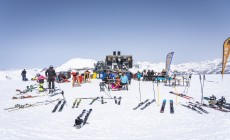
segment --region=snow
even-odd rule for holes
[[[71,59],[59,67],[58,66],[55,70],[56,72],[65,71],[66,71],[74,69],[82,69],[86,68],[93,69],[94,67],[94,63],[95,65],[97,61],[96,61],[92,59],[86,59],[78,58],[75,58]]]
[[[79,87],[72,88],[70,83],[56,83],[56,87],[64,90],[67,103],[62,112],[51,113],[57,101],[53,104],[37,106],[9,112],[3,109],[11,107],[16,104],[33,103],[50,99],[46,96],[29,99],[22,99],[12,100],[12,97],[16,95],[16,89],[25,89],[27,85],[37,84],[33,81],[22,82],[20,76],[19,70],[17,71],[8,71],[7,75],[17,75],[18,78],[7,80],[0,80],[0,140],[50,140],[83,139],[87,140],[96,139],[117,139],[122,140],[133,139],[148,140],[157,139],[170,140],[174,139],[183,140],[197,140],[204,139],[215,140],[222,139],[220,140],[230,139],[229,135],[230,131],[230,114],[202,107],[210,113],[202,115],[176,104],[176,101],[186,104],[187,100],[178,96],[177,101],[175,95],[169,94],[169,91],[175,91],[176,88],[166,86],[162,83],[157,86],[154,82],[154,87],[156,94],[156,99],[158,99],[158,88],[159,90],[160,106],[163,99],[167,100],[165,112],[160,114],[160,107],[157,102],[152,104],[144,110],[132,110],[140,101],[139,85],[140,83],[141,100],[150,99],[154,99],[153,82],[140,82],[133,80],[129,87],[129,91],[112,91],[109,93],[113,96],[122,97],[121,105],[119,106],[114,103],[114,100],[107,99],[105,105],[97,101],[92,105],[88,104],[93,100],[83,100],[78,108],[72,109],[72,104],[75,98],[84,97],[93,97],[102,96],[107,97],[106,93],[100,92],[99,87],[100,80],[94,78],[91,83],[86,83]],[[229,93],[230,89],[229,85],[230,75],[225,75],[223,81],[220,75],[206,75],[206,79],[204,89],[204,95],[207,96],[215,95],[219,98],[224,95],[229,103],[230,97]],[[187,95],[194,97],[194,101],[200,101],[201,93],[200,81],[198,76],[193,75]],[[73,128],[74,120],[84,109],[90,109],[91,107],[93,110],[86,125],[80,129]],[[171,98],[174,102],[175,114],[169,114],[169,101]],[[176,91],[183,92],[184,86],[177,86]],[[53,99],[62,98],[61,94],[50,98]],[[37,95],[36,90],[28,94]],[[1,71],[0,78],[6,73]]]

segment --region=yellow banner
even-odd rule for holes
[[[230,51],[230,38],[226,39],[228,40],[225,40],[223,47],[223,52],[222,67],[222,77],[225,71],[226,65],[229,57]]]

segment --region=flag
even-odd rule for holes
[[[230,49],[230,38],[229,38],[226,40],[225,41],[223,45],[223,52],[222,67],[222,73],[221,71],[222,74],[222,78],[225,71],[226,65],[229,57]]]
[[[166,69],[166,74],[167,76],[170,69],[171,62],[174,54],[174,52],[170,52],[172,53],[168,53],[166,59],[166,66],[165,71]]]

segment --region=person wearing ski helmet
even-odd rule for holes
[[[52,85],[52,89],[56,88],[55,87],[54,80],[55,82],[56,73],[52,65],[49,67],[50,68],[46,70],[45,74],[48,79],[48,84],[49,82],[48,87],[50,90],[51,88],[51,83]]]

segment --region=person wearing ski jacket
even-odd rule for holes
[[[47,88],[51,89],[51,82],[52,84],[52,89],[56,88],[55,87],[54,80],[55,82],[56,73],[52,65],[49,67],[50,68],[46,70],[45,74],[48,79],[49,85],[48,84],[49,87]]]
[[[138,70],[137,74],[137,78],[139,82],[142,76],[140,72]]]
[[[121,85],[127,85],[129,82],[128,78],[125,73],[122,73],[122,76],[120,77],[121,83]]]
[[[27,73],[25,69],[21,72],[22,80],[23,81],[27,81],[26,74]]]

